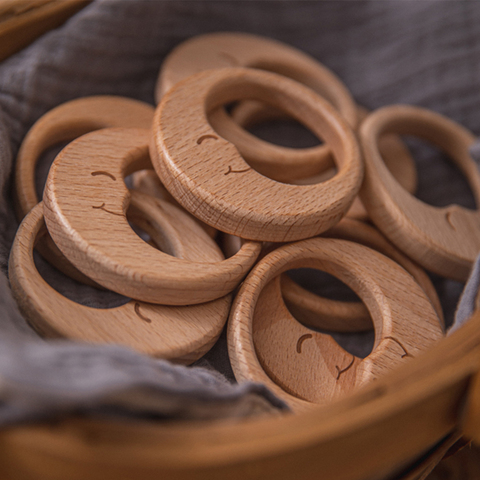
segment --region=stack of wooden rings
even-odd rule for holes
[[[444,208],[430,207],[413,196],[417,182],[415,164],[399,135],[416,135],[442,148],[463,171],[480,205],[480,176],[468,150],[475,137],[463,127],[434,112],[411,106],[391,106],[369,113],[357,106],[348,90],[334,74],[311,57],[279,42],[247,34],[219,33],[192,38],[174,49],[163,63],[156,88],[157,108],[129,99],[105,96],[76,99],[51,110],[35,123],[23,141],[16,163],[16,197],[18,217],[23,220],[11,252],[9,271],[13,291],[27,319],[41,335],[93,342],[115,342],[155,356],[189,365],[213,346],[228,319],[228,350],[236,379],[262,381],[297,412],[321,404],[375,379],[428,348],[444,335],[443,313],[435,290],[424,269],[452,279],[465,280],[480,248],[480,213],[454,205]],[[34,247],[55,267],[78,281],[108,289],[132,298],[125,306],[97,310],[68,300],[43,281],[33,262]],[[284,116],[292,117],[312,131],[324,144],[310,148],[294,149],[268,143],[249,133],[245,127]],[[288,270],[304,267],[322,270],[342,280],[364,303],[334,301],[309,293],[284,274]],[[374,350],[363,360],[343,350],[325,331],[356,332],[375,329]],[[35,192],[35,165],[46,148],[69,141],[52,163],[41,203]],[[150,244],[141,239],[131,227],[132,222],[150,235]],[[134,188],[129,190],[123,179],[132,174]],[[222,231],[224,253],[214,240]]]

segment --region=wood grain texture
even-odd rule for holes
[[[46,32],[61,25],[70,17],[90,3],[91,0],[2,0],[0,7],[0,62],[28,45],[41,35]]]
[[[386,166],[392,175],[403,188],[410,193],[415,194],[418,183],[418,177],[415,162],[408,148],[399,135],[391,134],[386,134],[379,137],[378,142],[378,148]],[[362,221],[369,221],[368,214],[360,198],[358,196],[354,201],[350,209],[347,213],[347,217]],[[363,107],[358,106],[358,121],[357,128],[368,115],[369,111]]]
[[[312,407],[306,401],[324,403],[354,388],[380,377],[403,362],[417,356],[443,336],[443,330],[432,306],[422,289],[404,269],[388,258],[369,248],[343,240],[316,238],[277,248],[258,263],[243,283],[235,300],[230,315],[227,334],[230,359],[237,381],[251,380],[263,382],[297,411]],[[269,282],[289,268],[318,268],[339,278],[357,293],[369,309],[375,329],[375,341],[372,353],[361,361],[339,347],[330,337],[313,331],[297,322],[281,304],[280,282],[273,283],[274,287],[267,287]]]
[[[478,210],[473,211],[456,205],[440,208],[428,205],[414,197],[400,186],[385,166],[379,153],[377,139],[384,133],[392,133],[414,135],[433,143],[445,151],[466,177],[469,183],[478,206],[480,202],[480,175],[477,167],[469,154],[469,148],[475,141],[474,135],[458,124],[432,111],[417,107],[397,105],[383,108],[373,113],[362,123],[359,132],[364,154],[366,174],[361,193],[361,199],[374,223],[397,247],[425,268],[440,275],[462,281],[466,280],[472,265],[480,249],[480,215]]]
[[[135,172],[131,175],[132,179],[132,187],[136,190],[167,201],[173,204],[179,208],[181,208],[179,204],[169,193],[163,185],[153,169],[147,169]],[[212,227],[202,222],[188,212],[187,213],[196,220],[209,235],[212,238],[216,238],[218,231]],[[183,208],[182,210],[186,212]]]
[[[286,44],[260,36],[242,33],[224,32],[197,36],[182,43],[169,54],[163,63],[156,86],[157,103],[175,84],[193,74],[209,69],[231,67],[246,67],[274,72],[295,80],[311,88],[334,106],[352,127],[356,127],[357,121],[354,101],[348,89],[334,73],[312,57]],[[233,121],[222,106],[209,114],[209,121],[218,134],[235,145],[245,160],[257,171],[277,181],[286,182],[296,178],[315,175],[334,165],[328,144],[302,149],[295,149],[273,144],[262,140],[241,127],[242,123]]]
[[[168,305],[186,305],[202,303],[222,297],[231,292],[240,282],[254,263],[260,251],[260,243],[246,242],[235,256],[225,260],[219,248],[216,261],[205,262],[200,259],[196,261],[173,257],[157,250],[141,240],[129,226],[125,214],[130,194],[123,179],[134,171],[151,167],[148,149],[150,130],[117,128],[95,131],[81,137],[66,146],[57,157],[50,171],[44,194],[44,211],[47,227],[53,239],[68,259],[81,271],[105,287],[129,297],[147,302]]]
[[[17,216],[19,221],[40,201],[36,193],[35,178],[36,165],[42,153],[60,143],[70,141],[90,131],[108,127],[127,127],[150,128],[154,112],[153,107],[143,102],[123,97],[109,96],[93,96],[76,99],[62,104],[43,115],[31,128],[22,142],[16,161],[14,199]],[[45,236],[37,245],[37,250],[47,261],[68,276],[78,281],[98,287],[96,283],[84,275],[69,262],[50,238]]]
[[[231,300],[230,295],[211,302],[194,306],[175,307],[149,304],[134,299],[118,308],[98,309],[82,305],[68,299],[49,286],[36,269],[33,258],[35,240],[42,234],[47,234],[43,218],[43,205],[39,204],[25,219],[18,231],[11,253],[9,265],[9,276],[15,298],[28,321],[42,336],[54,338],[65,337],[70,339],[96,343],[115,343],[130,347],[140,352],[181,363],[189,364],[201,357],[211,348],[220,334],[227,319]],[[191,222],[188,216],[167,203],[154,200],[159,213],[150,221],[155,224],[155,228],[169,243],[172,253],[181,255],[185,258],[198,258],[199,246],[191,230]],[[137,194],[132,197],[136,209],[147,214],[151,210],[146,198]],[[215,258],[215,254],[204,250],[204,258]],[[172,216],[177,219],[175,225],[170,224]],[[196,234],[203,233],[198,225]]]
[[[307,480],[315,478],[326,480],[364,480],[368,478],[384,478],[411,463],[457,428],[462,418],[464,401],[469,396],[469,383],[478,370],[478,357],[480,353],[480,312],[477,311],[466,325],[425,352],[394,371],[337,401],[301,414],[246,420],[235,424],[231,420],[215,422],[176,422],[157,424],[138,421],[123,422],[81,418],[64,418],[54,424],[40,423],[1,430],[0,470],[5,478],[25,479],[74,480],[114,478],[154,480],[163,477],[175,480],[218,480],[222,479]]]
[[[291,241],[309,237],[325,231],[339,221],[351,205],[362,180],[362,164],[356,140],[351,129],[331,105],[309,89],[285,77],[251,69],[233,68],[201,72],[176,85],[164,96],[155,114],[151,150],[152,162],[163,184],[182,206],[206,223],[228,233],[252,240],[271,241]],[[207,112],[227,103],[247,99],[264,99],[288,112],[325,140],[334,153],[338,168],[337,176],[320,185],[298,186],[279,183],[263,176],[250,167],[232,144],[219,137],[207,121]]]
[[[218,32],[213,34],[200,35],[183,42],[170,52],[162,64],[155,91],[157,103],[161,101],[162,97],[175,85],[180,81],[192,75],[205,70],[229,67],[243,67],[259,69],[274,72],[291,78],[311,88],[331,103],[346,119],[351,126],[355,126],[357,120],[355,104],[350,92],[340,79],[330,70],[315,59],[304,52],[279,41],[256,35],[234,32]]]
[[[288,308],[299,321],[305,325],[314,328],[343,332],[368,330],[372,328],[372,323],[369,312],[363,303],[335,301],[316,295],[303,288],[283,273],[282,278],[282,294]],[[444,318],[442,308],[436,291],[430,279],[424,270],[394,247],[376,228],[356,220],[345,218],[322,236],[347,240],[364,245],[377,251],[390,258],[400,265],[412,276],[425,292],[436,312],[443,328],[444,326]]]

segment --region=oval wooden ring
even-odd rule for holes
[[[220,251],[216,262],[202,263],[173,257],[157,250],[140,239],[127,223],[125,212],[130,193],[122,179],[133,171],[151,167],[148,151],[150,131],[138,129],[117,129],[99,130],[80,137],[65,147],[57,157],[51,168],[44,193],[44,205],[46,224],[51,236],[62,252],[78,269],[105,287],[129,297],[152,303],[160,303],[166,305],[184,305],[202,303],[222,297],[233,290],[240,282],[254,263],[260,251],[261,245],[255,242],[245,242],[239,252],[226,261]]]
[[[335,74],[312,57],[299,50],[281,42],[252,34],[226,32],[197,36],[182,43],[169,54],[162,65],[156,88],[156,103],[177,83],[191,75],[205,70],[229,67],[244,67],[270,71],[293,79],[311,88],[333,105],[353,128],[357,125],[357,119],[355,103],[349,91],[343,83]],[[219,109],[212,111],[209,120],[216,131],[227,140],[236,145],[242,155],[254,169],[278,181],[284,181],[314,175],[333,165],[330,149],[325,145],[311,148],[297,149],[279,146],[262,140],[243,129],[227,115],[222,105]]]
[[[70,141],[75,138],[93,130],[108,127],[127,127],[150,128],[152,122],[154,110],[152,106],[136,100],[124,97],[108,96],[92,96],[73,100],[60,105],[43,115],[31,128],[23,140],[16,160],[15,175],[14,201],[18,220],[21,221],[28,212],[40,201],[36,193],[35,180],[35,169],[42,152],[62,142]],[[61,253],[49,236],[41,238],[36,248],[39,253],[50,263],[66,275],[80,282],[97,287],[100,286],[76,269]]]
[[[41,202],[26,216],[17,233],[12,249],[9,262],[9,276],[13,292],[23,313],[35,329],[44,336],[56,338],[65,337],[76,340],[97,343],[117,343],[147,354],[186,364],[192,363],[206,353],[213,345],[220,334],[227,318],[231,301],[230,295],[202,305],[178,307],[154,305],[133,300],[119,307],[107,309],[98,309],[79,304],[66,298],[49,286],[36,269],[33,258],[33,251],[36,239],[42,232],[46,233],[43,216],[43,206]],[[196,257],[198,248],[195,241],[184,235],[179,239],[178,233],[171,230],[165,234],[174,242],[180,243],[183,250]],[[166,210],[172,210],[182,219],[186,215],[171,205],[165,204]],[[142,210],[142,196],[135,200],[138,208]]]
[[[305,289],[284,274],[282,274],[282,294],[286,304],[297,320],[309,327],[340,332],[351,332],[372,329],[372,321],[369,313],[363,302],[350,302],[336,301],[321,297]],[[376,228],[356,220],[345,218],[322,236],[341,239],[358,243],[373,249],[392,259],[410,273],[426,294],[439,318],[440,324],[444,329],[444,318],[442,308],[436,291],[430,279],[424,270],[394,247]]]
[[[349,208],[360,186],[363,168],[356,138],[351,129],[333,107],[311,90],[285,77],[252,69],[233,68],[202,72],[179,83],[164,96],[155,114],[151,150],[152,162],[163,184],[182,206],[206,223],[220,230],[251,240],[282,242],[302,239],[321,233],[337,223]],[[268,100],[284,109],[304,123],[316,134],[323,137],[334,153],[339,170],[336,176],[321,185],[301,186],[282,184],[263,176],[248,166],[234,145],[219,137],[206,120],[206,112],[233,101],[247,98]],[[184,128],[187,121],[190,128]]]
[[[318,397],[326,401],[334,397],[339,390],[344,391],[380,376],[409,357],[415,357],[424,349],[443,336],[442,329],[434,309],[421,288],[405,270],[391,260],[377,252],[361,245],[338,239],[315,238],[281,247],[273,251],[258,263],[243,283],[235,300],[230,314],[227,335],[230,360],[237,380],[248,380],[261,381],[296,410],[308,409],[312,404],[288,393],[273,381],[259,361],[258,350],[275,347],[268,359],[263,351],[262,363],[271,369],[271,362],[282,362],[286,371],[279,380],[278,370],[269,373],[280,381],[291,384],[303,375],[310,374],[309,384],[316,384]],[[375,326],[375,342],[373,352],[362,361],[347,353],[336,344],[333,356],[331,351],[324,354],[321,348],[314,349],[318,342],[325,351],[327,343],[333,344],[331,337],[310,330],[294,320],[285,307],[282,313],[279,290],[279,281],[275,301],[262,307],[259,302],[263,289],[269,294],[267,284],[286,270],[299,267],[319,268],[338,277],[348,285],[362,298],[369,309]],[[309,359],[306,369],[303,352],[314,358],[313,363]],[[329,369],[326,365],[326,359],[338,367]],[[254,316],[256,322],[262,321],[261,327],[252,325]],[[255,342],[253,336],[256,328],[257,332]],[[313,364],[317,369],[311,374]]]
[[[366,169],[366,176],[361,191],[361,199],[374,223],[396,246],[425,268],[440,275],[465,282],[473,263],[480,250],[480,215],[478,210],[473,211],[456,205],[440,208],[431,206],[417,199],[403,189],[393,177],[384,164],[378,149],[377,140],[382,133],[412,134],[435,144],[446,152],[465,175],[472,189],[478,207],[480,203],[480,177],[477,166],[470,156],[469,148],[475,140],[473,134],[460,125],[435,112],[418,107],[398,105],[382,108],[369,115],[360,127],[359,136],[363,147]]]

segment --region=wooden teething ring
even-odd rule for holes
[[[343,240],[315,238],[282,247],[272,252],[258,263],[243,283],[230,313],[228,332],[228,347],[233,370],[237,379],[261,381],[298,411],[310,406],[304,399],[321,403],[383,374],[407,358],[415,356],[444,335],[435,311],[421,288],[405,270],[388,258],[369,248]],[[375,342],[373,352],[362,360],[347,353],[328,336],[308,329],[295,320],[282,303],[279,279],[267,285],[285,270],[301,267],[318,268],[336,276],[347,284],[362,298],[370,312],[375,328]]]
[[[48,149],[60,143],[69,141],[91,131],[108,127],[127,127],[150,128],[154,111],[153,107],[143,102],[123,97],[107,96],[93,96],[73,100],[60,105],[43,115],[31,128],[22,142],[16,161],[15,182],[15,204],[19,221],[40,201],[36,193],[35,180],[35,171],[36,165],[42,153]],[[94,284],[89,278],[85,276],[66,260],[49,236],[42,238],[36,248],[50,263],[67,275],[83,283]]]
[[[309,89],[287,78],[272,73],[243,68],[203,71],[174,86],[163,98],[155,114],[151,148],[152,162],[163,184],[182,206],[206,223],[218,229],[247,239],[280,242],[297,240],[319,234],[337,223],[351,205],[362,179],[362,164],[355,136],[344,120],[331,105]],[[232,101],[247,99],[263,99],[285,110],[325,140],[333,152],[338,166],[338,175],[320,185],[301,186],[282,184],[265,177],[249,167],[233,144],[219,137],[207,121],[207,112]]]
[[[372,328],[371,317],[363,302],[345,302],[331,300],[314,294],[306,290],[292,280],[284,273],[282,279],[282,295],[289,309],[300,322],[309,327],[342,332],[367,330]],[[331,229],[323,234],[324,237],[335,238],[352,241],[372,248],[395,261],[413,276],[430,300],[439,318],[442,328],[444,325],[444,320],[442,308],[436,291],[430,279],[423,269],[413,262],[392,245],[377,229],[364,223],[351,219],[345,218]]]
[[[387,167],[400,184],[411,193],[415,193],[418,182],[417,172],[415,162],[406,146],[398,135],[388,134],[379,138],[379,149]],[[240,103],[232,109],[231,115],[235,122],[245,128],[261,123],[286,117],[284,113],[265,104],[257,102],[246,101]],[[300,172],[297,166],[292,167],[277,163],[274,168],[265,173],[271,178],[299,185],[303,185],[321,182],[333,176],[335,172],[332,158],[331,167],[328,171],[323,166],[320,174],[300,179]],[[362,221],[368,221],[368,215],[358,196],[345,216]],[[216,131],[221,133],[222,123],[216,116],[209,115],[209,120]],[[357,105],[358,124],[370,113],[363,107]],[[222,135],[226,138],[236,144],[229,136]],[[257,167],[258,172],[263,170]]]
[[[53,239],[68,259],[84,273],[105,287],[129,297],[148,302],[169,305],[184,305],[202,303],[222,297],[233,290],[243,278],[256,260],[260,250],[260,244],[246,241],[239,252],[228,260],[222,260],[222,255],[213,264],[176,258],[159,251],[142,241],[131,228],[126,219],[125,212],[130,194],[123,180],[125,176],[139,169],[151,168],[148,150],[150,131],[138,129],[119,129],[101,129],[83,136],[66,146],[57,157],[49,173],[44,194],[45,223]]]
[[[119,307],[107,309],[98,309],[85,306],[67,299],[47,284],[38,272],[33,261],[33,251],[36,240],[42,233],[46,234],[43,217],[43,204],[39,204],[26,217],[19,228],[11,253],[9,265],[9,274],[13,292],[22,310],[34,328],[44,336],[56,338],[61,337],[96,343],[116,343],[128,346],[140,352],[186,364],[191,363],[208,351],[217,339],[227,318],[231,300],[230,295],[202,305],[178,307],[155,305],[133,300]],[[208,237],[198,225],[192,230],[192,220],[184,213],[172,205],[132,192],[132,205],[156,226],[159,234],[163,234],[171,244],[173,252],[197,259],[199,248],[195,235]],[[204,259],[213,258],[219,255],[211,250],[205,250]],[[175,224],[168,223],[174,215],[176,220]]]
[[[359,136],[364,152],[366,175],[361,192],[361,198],[371,218],[378,228],[400,249],[425,268],[440,275],[462,281],[466,280],[473,262],[480,251],[480,215],[478,210],[480,203],[480,176],[476,165],[469,155],[469,148],[475,140],[473,134],[460,125],[435,112],[412,106],[390,106],[378,110],[369,115],[360,127]],[[400,186],[385,166],[378,150],[377,139],[384,133],[394,133],[418,136],[435,144],[446,152],[465,175],[472,189],[478,209],[474,211],[455,205],[439,208],[428,205],[414,197]]]
[[[297,49],[277,41],[259,36],[241,33],[215,33],[196,37],[182,43],[171,52],[162,65],[156,88],[157,103],[176,84],[189,76],[205,70],[229,67],[246,67],[269,71],[291,78],[311,88],[337,108],[350,126],[355,127],[357,122],[356,107],[350,92],[336,75],[312,57]],[[288,148],[266,142],[251,134],[242,128],[227,115],[222,104],[220,108],[210,112],[209,119],[217,133],[237,146],[242,156],[258,171],[279,181],[287,181],[317,174],[333,164],[329,147],[325,145],[303,149]]]

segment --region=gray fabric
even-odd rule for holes
[[[393,103],[410,103],[432,108],[451,117],[476,133],[480,133],[480,97],[478,93],[480,48],[480,5],[476,2],[393,1],[387,2],[304,2],[147,1],[97,0],[73,17],[62,27],[45,35],[31,46],[0,65],[0,165],[0,264],[4,267],[16,226],[8,193],[12,162],[24,135],[37,118],[56,105],[76,97],[95,94],[124,95],[153,103],[154,83],[162,60],[172,47],[192,35],[221,30],[247,31],[273,37],[291,44],[313,55],[335,71],[352,91],[357,101],[370,109]],[[105,405],[110,411],[152,414],[156,417],[210,417],[221,411],[223,415],[249,414],[268,410],[268,405],[279,405],[261,386],[229,386],[214,373],[178,367],[139,356],[119,347],[93,347],[64,342],[44,342],[36,339],[16,310],[2,276],[0,287],[0,424],[72,411],[105,412]],[[419,170],[419,198],[435,205],[454,203],[471,207],[475,204],[465,181],[456,169],[430,149],[413,143]],[[67,280],[43,264],[44,276],[66,295],[94,306],[110,306],[123,300],[113,295],[109,297]],[[449,325],[463,286],[459,283],[433,276]],[[199,364],[231,374],[223,338]],[[357,337],[344,340],[359,352],[367,352],[372,341],[367,336],[364,342]],[[294,130],[280,133],[283,143],[296,143]],[[309,284],[312,279],[310,272],[299,272]],[[226,405],[224,412],[218,404]]]

